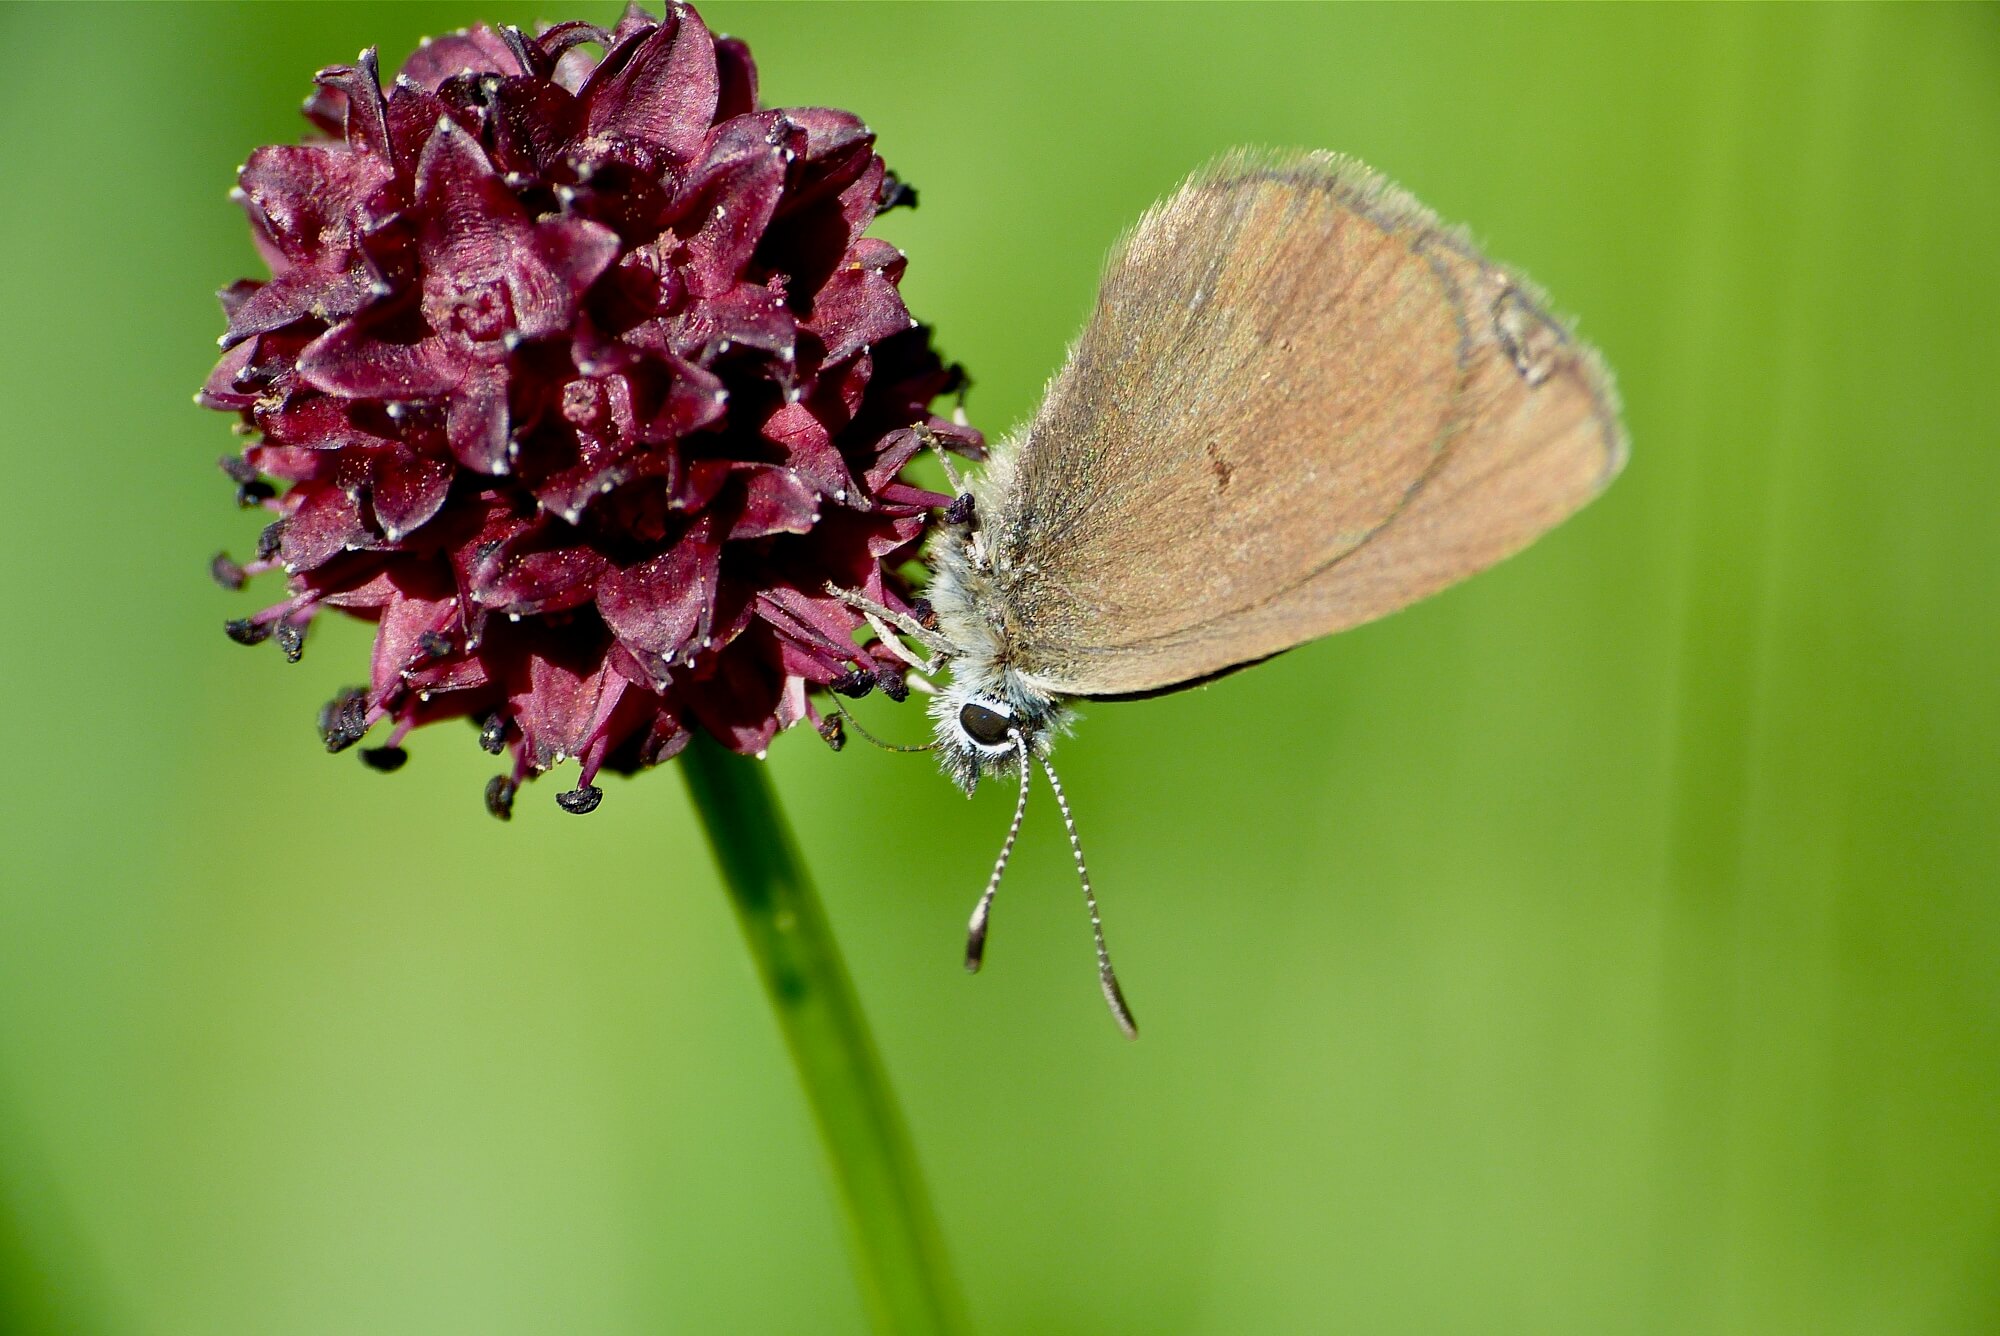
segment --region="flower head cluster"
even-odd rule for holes
[[[223,461],[243,501],[273,513],[251,562],[216,559],[216,578],[233,587],[269,568],[285,572],[289,597],[227,630],[246,644],[272,639],[296,660],[311,619],[330,608],[377,623],[369,683],[336,696],[320,719],[328,749],[344,750],[380,724],[387,735],[363,756],[393,769],[411,728],[448,716],[472,719],[486,748],[513,760],[488,788],[488,806],[504,817],[524,779],[574,757],[583,770],[564,807],[594,808],[600,768],[628,771],[672,757],[699,727],[741,753],[761,753],[777,730],[808,717],[837,743],[837,718],[822,723],[811,692],[902,691],[895,660],[827,586],[857,589],[898,611],[914,606],[898,575],[942,498],[899,477],[926,435],[976,454],[978,434],[929,412],[962,378],[939,359],[897,292],[905,256],[863,232],[877,213],[913,198],[875,156],[871,131],[851,114],[827,109],[760,109],[750,53],[677,4],[658,21],[633,7],[612,32],[568,22],[534,35],[482,27],[425,43],[385,90],[373,56],[322,71],[305,112],[326,140],[259,148],[242,167],[237,192],[273,277],[225,289],[226,350],[198,401],[241,416],[249,448]]]

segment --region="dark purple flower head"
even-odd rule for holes
[[[411,727],[456,715],[479,724],[481,744],[514,760],[486,797],[503,817],[524,779],[573,757],[583,771],[564,808],[590,811],[600,767],[628,771],[672,757],[700,727],[742,753],[761,753],[778,730],[817,713],[810,693],[901,680],[859,616],[824,591],[830,581],[903,609],[910,597],[898,574],[943,498],[900,479],[924,429],[972,454],[979,435],[930,414],[931,401],[959,384],[900,300],[901,252],[862,233],[879,211],[912,197],[885,169],[865,124],[841,110],[760,108],[748,48],[711,35],[693,9],[677,4],[659,21],[632,7],[612,32],[573,22],[533,35],[481,27],[425,43],[384,90],[373,56],[322,71],[305,112],[327,140],[257,149],[241,169],[237,192],[273,277],[225,289],[226,348],[199,401],[240,415],[252,445],[223,463],[243,502],[272,511],[254,561],[214,563],[223,584],[282,568],[290,597],[227,630],[243,644],[274,640],[296,660],[311,619],[329,607],[378,623],[369,683],[331,701],[320,722],[331,751],[384,728],[369,763],[392,770]]]

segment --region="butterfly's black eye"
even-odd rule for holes
[[[979,704],[966,704],[959,714],[959,723],[968,736],[982,745],[997,746],[1007,743],[1013,726],[1006,716]]]

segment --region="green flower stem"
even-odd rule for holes
[[[761,763],[736,755],[697,731],[680,764],[822,1135],[843,1200],[863,1296],[878,1330],[898,1336],[964,1331],[961,1307],[908,1133],[824,913]]]

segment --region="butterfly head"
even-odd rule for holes
[[[1052,698],[1008,679],[1008,674],[965,673],[967,663],[954,664],[954,680],[941,687],[931,702],[938,753],[945,773],[966,792],[972,792],[983,775],[1013,772],[1027,757],[1046,757],[1056,734],[1067,731],[1072,713]]]

